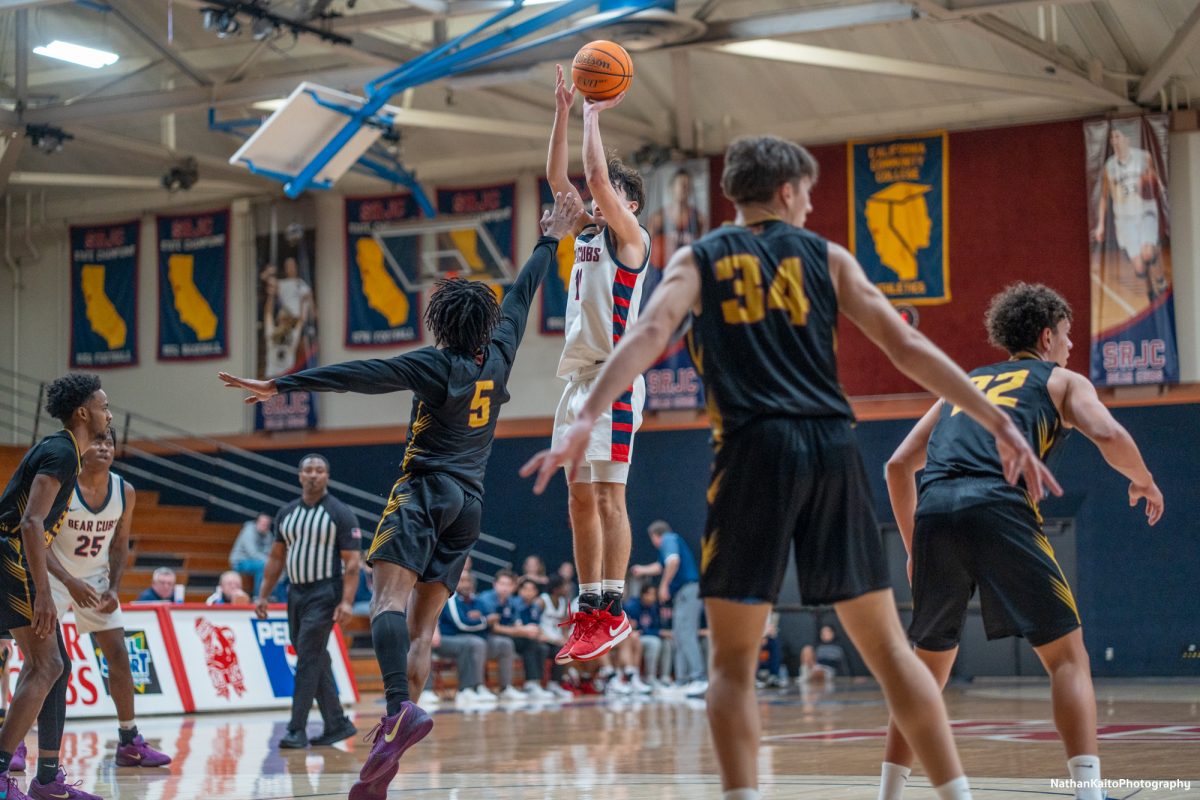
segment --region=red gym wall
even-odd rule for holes
[[[1064,295],[1073,308],[1071,367],[1087,375],[1090,303],[1088,227],[1082,122],[1068,122],[952,133],[949,146],[949,246],[951,303],[919,307],[920,329],[966,369],[1001,359],[1002,354],[988,344],[981,320],[991,295],[1016,280],[1046,283]],[[855,396],[919,391],[919,387],[895,370],[853,325],[844,319],[839,327],[840,378],[848,394]],[[807,227],[840,244],[848,242],[847,147],[843,145],[811,147],[821,171]],[[712,160],[713,221],[733,220],[733,207],[720,193],[721,156]]]

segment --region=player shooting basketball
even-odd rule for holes
[[[637,318],[649,258],[650,234],[636,220],[646,201],[641,175],[616,158],[606,159],[599,128],[600,113],[621,103],[623,93],[610,100],[584,102],[583,158],[587,185],[593,199],[592,215],[583,218],[575,239],[575,261],[567,289],[564,346],[557,373],[567,384],[555,414],[554,443],[572,424],[589,396],[594,380],[627,329]],[[640,425],[645,393],[644,379],[639,375],[598,421],[586,452],[586,461],[569,483],[569,509],[581,595],[572,633],[555,658],[558,663],[599,658],[630,634],[630,625],[622,609],[623,584],[632,544],[626,501],[626,490],[634,433]],[[547,179],[555,194],[573,190],[568,178],[567,128],[576,88],[567,88],[561,66],[556,67],[556,110],[547,159]]]

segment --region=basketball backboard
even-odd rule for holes
[[[440,215],[432,219],[413,220],[386,225],[373,232],[373,236],[383,253],[389,269],[407,291],[417,291],[444,277],[462,277],[494,283],[508,283],[515,277],[511,259],[501,251],[486,227],[487,223],[510,219],[512,209],[471,215]]]
[[[245,166],[255,172],[286,181],[298,175],[351,119],[347,113],[361,108],[365,101],[360,97],[304,81],[294,90],[281,107],[271,114],[230,159],[231,164]],[[364,124],[355,134],[314,177],[312,185],[321,188],[328,188],[350,169],[382,134],[382,128]],[[382,119],[390,119],[396,110],[385,106],[378,115]]]

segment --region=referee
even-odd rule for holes
[[[315,745],[330,745],[355,735],[357,730],[342,711],[326,645],[334,623],[344,623],[352,617],[352,602],[358,586],[361,533],[349,508],[327,492],[330,465],[323,455],[309,454],[300,461],[299,475],[303,495],[282,507],[275,517],[275,541],[270,551],[256,603],[257,618],[267,619],[268,600],[285,566],[290,585],[287,599],[289,632],[297,657],[291,721],[278,747],[288,749],[305,748],[309,743],[305,726],[315,698],[324,722],[324,732],[311,743]]]

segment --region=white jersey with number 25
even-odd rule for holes
[[[88,578],[109,573],[108,553],[125,509],[124,488],[126,483],[117,473],[110,471],[108,493],[101,506],[94,509],[87,505],[78,485],[73,493],[64,524],[58,536],[53,539],[51,546],[55,555],[71,575],[78,578]]]

